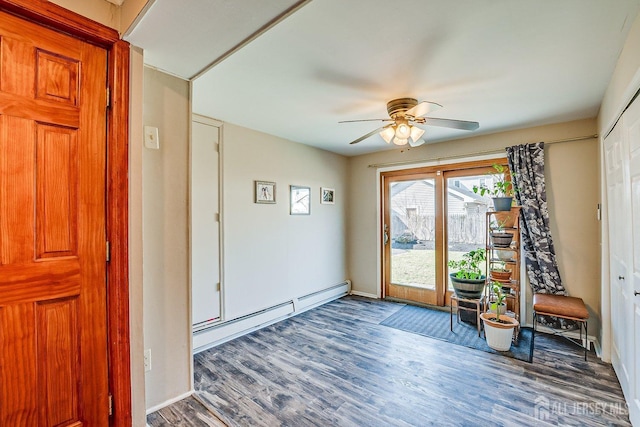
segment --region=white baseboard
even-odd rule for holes
[[[268,326],[290,317],[349,294],[351,282],[348,280],[313,293],[290,300],[264,310],[244,316],[240,318],[227,321],[207,329],[193,334],[193,348],[195,354],[254,331]]]
[[[358,296],[375,299],[379,299],[381,298],[377,295],[364,292],[361,291],[351,290],[350,295]]]
[[[152,407],[147,409],[146,411],[146,415],[148,415],[161,409],[172,404],[189,397],[193,394],[194,394],[194,390],[193,389],[188,392],[182,394]]]
[[[594,338],[593,343],[594,349],[597,356],[602,360],[602,348],[600,343],[598,339],[596,338]]]

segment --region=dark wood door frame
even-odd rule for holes
[[[107,238],[110,243],[110,261],[107,265],[108,284],[107,288],[108,312],[109,387],[113,397],[113,415],[110,419],[113,426],[131,426],[131,381],[130,356],[128,238],[128,177],[129,91],[129,43],[120,40],[118,32],[89,19],[44,0],[0,0],[0,9],[30,21],[70,35],[105,48],[108,54],[108,86],[110,90],[110,107],[107,112]]]

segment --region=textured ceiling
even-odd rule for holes
[[[449,0],[313,0],[194,80],[193,108],[194,112],[349,156],[390,148],[378,134],[354,146],[347,143],[380,126],[376,123],[337,124],[341,120],[386,118],[386,101],[406,95],[443,104],[432,116],[481,122],[479,130],[472,132],[428,126],[426,136],[428,143],[517,128],[595,117],[626,36],[640,8],[640,0]],[[188,2],[157,1],[129,38],[131,42],[145,48],[145,62],[183,77],[192,77],[230,48],[295,4],[291,2],[193,0]],[[207,46],[191,41],[194,32]],[[215,25],[202,24],[207,18],[215,20]]]

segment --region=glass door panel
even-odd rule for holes
[[[389,240],[387,295],[388,296],[431,304],[436,304],[437,267],[436,246],[436,202],[438,193],[435,177],[426,174],[417,179],[390,181],[388,185],[388,207],[386,215],[387,233]]]
[[[473,187],[485,184],[489,177],[484,173],[465,176],[449,176],[456,173],[451,173],[446,179],[447,190],[446,195],[447,242],[447,260],[460,260],[463,254],[475,249],[485,248],[486,229],[485,214],[491,204],[491,198],[483,197],[473,192]],[[447,280],[447,291],[452,292],[451,282],[448,278],[450,272],[447,266],[446,276]],[[486,269],[485,263],[482,263],[482,270]]]

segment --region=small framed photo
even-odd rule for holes
[[[335,189],[321,187],[321,204],[335,204]]]
[[[290,215],[310,215],[310,187],[307,187],[291,185],[290,188]]]
[[[275,204],[276,202],[275,194],[276,188],[276,182],[259,181],[255,181],[255,203]]]

